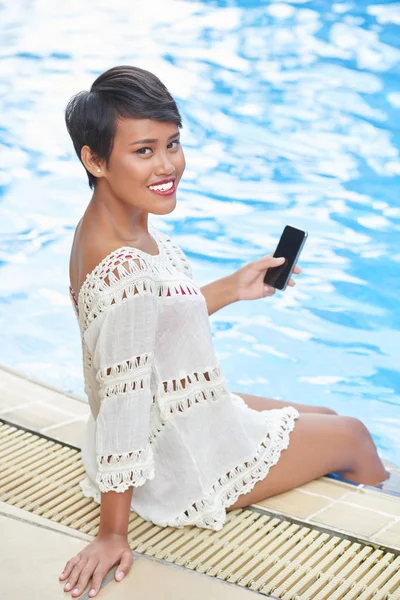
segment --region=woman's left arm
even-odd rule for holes
[[[266,273],[269,268],[280,266],[284,262],[284,258],[278,258],[268,255],[246,265],[232,274],[215,281],[202,287],[201,291],[205,298],[207,303],[208,313],[210,315],[228,305],[239,300],[246,300],[257,299],[273,295],[276,292],[274,288],[264,283],[264,278]],[[293,270],[293,273],[298,274],[302,271],[297,265]],[[288,283],[289,286],[294,286],[295,282],[291,278]]]
[[[202,287],[201,286],[201,291],[206,300],[209,315],[210,315],[228,305],[239,300],[236,290],[236,286],[234,277],[235,273],[231,275],[224,277]]]

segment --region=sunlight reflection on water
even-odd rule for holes
[[[88,87],[99,73],[116,64],[134,64],[155,72],[177,99],[183,118],[182,138],[187,164],[174,212],[163,218],[152,217],[155,226],[172,234],[191,260],[196,281],[202,285],[225,275],[273,250],[286,223],[308,230],[309,236],[301,261],[303,272],[295,287],[266,300],[236,303],[210,317],[215,345],[231,390],[332,407],[342,414],[360,416],[372,432],[383,457],[400,464],[399,335],[399,223],[399,119],[400,7],[399,3],[344,2],[178,2],[140,3],[140,11],[126,0],[112,4],[98,0],[94,21],[92,7],[73,1],[55,6],[42,1],[0,7],[0,30],[4,44],[1,81],[0,264],[1,341],[0,362],[68,391],[83,393],[79,334],[68,296],[68,263],[73,231],[91,195],[64,125],[63,110],[71,94]]]

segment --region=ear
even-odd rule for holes
[[[104,172],[103,165],[103,161],[94,155],[91,150],[89,146],[86,145],[81,148],[81,159],[86,169],[94,176],[98,178],[103,176]]]

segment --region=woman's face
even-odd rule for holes
[[[156,214],[167,214],[174,210],[176,203],[176,190],[185,168],[185,157],[179,141],[180,137],[178,126],[172,123],[159,122],[148,119],[124,119],[118,118],[115,139],[108,166],[104,162],[101,166],[103,177],[99,178],[97,184],[108,186],[108,190],[116,199],[137,209]],[[159,184],[163,180],[173,180],[172,188],[164,191],[170,195],[162,195],[151,190],[152,186]],[[166,183],[167,188],[171,187],[171,183]]]

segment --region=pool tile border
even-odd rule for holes
[[[59,580],[59,574],[66,561],[93,540],[93,536],[14,506],[0,500],[0,519],[6,534],[21,537],[21,532],[30,539],[36,539],[37,555],[31,558],[40,577],[40,586],[42,590],[45,584],[49,589],[49,594],[45,593],[45,598],[71,598],[71,594],[66,594],[63,589],[65,582]],[[229,598],[251,598],[255,591],[241,588],[229,582],[211,579],[208,575],[187,569],[181,566],[132,550],[134,561],[130,572],[124,583],[115,581],[115,573],[118,567],[112,567],[102,581],[100,596],[121,600],[128,597],[147,597],[149,590],[148,579],[142,576],[138,589],[138,569],[145,568],[147,578],[151,577],[158,581],[172,580],[173,586],[179,586],[179,598],[189,597],[193,585],[218,600]],[[14,600],[21,600],[30,597],[38,597],[34,582],[25,573],[15,581],[10,572],[2,572],[2,585]],[[10,561],[18,562],[21,552],[18,547],[18,556],[15,550],[17,544],[13,544],[14,553],[6,558]],[[78,600],[89,600],[89,585]],[[48,550],[47,541],[53,539],[52,549]],[[201,597],[201,590],[196,597]],[[267,594],[266,598],[274,598]]]

